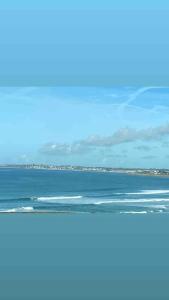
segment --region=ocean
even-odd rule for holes
[[[169,212],[169,178],[161,177],[149,176],[131,175],[119,173],[97,172],[64,171],[52,170],[22,169],[9,168],[0,168],[0,213],[24,213],[28,212],[35,213],[49,212],[54,213],[100,213],[123,214],[149,214],[158,213],[163,214]]]
[[[0,213],[0,298],[8,300],[47,300],[61,299],[66,300],[110,300],[114,299],[123,300],[168,300],[169,290],[169,218],[168,213],[169,199],[169,179],[162,177],[134,176],[122,174],[60,171],[15,169],[0,169],[0,210],[5,213]],[[46,211],[48,213],[33,213]],[[50,213],[52,212],[65,212],[63,213]]]

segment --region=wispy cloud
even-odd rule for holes
[[[54,155],[64,155],[83,154],[95,149],[103,147],[105,148],[112,147],[116,145],[122,144],[139,141],[155,141],[160,140],[169,135],[169,123],[161,126],[151,128],[143,129],[123,128],[116,131],[110,136],[106,136],[92,135],[85,139],[78,141],[76,141],[70,144],[66,143],[65,144],[55,143],[50,143],[43,145],[40,151],[45,154]],[[140,147],[140,150],[149,150],[149,147],[145,146],[139,146],[136,148]]]
[[[165,88],[169,89],[168,88],[168,87],[151,86],[150,86],[146,87],[142,87],[131,93],[127,96],[127,100],[123,102],[120,106],[120,111],[122,110],[133,103],[138,97],[150,90]]]
[[[71,144],[63,143],[47,143],[42,146],[40,150],[40,151],[42,154],[53,155],[79,155],[84,154],[88,151],[88,147],[84,145],[83,144],[78,142],[75,142]]]
[[[143,129],[139,130],[131,128],[124,128],[120,129],[115,132],[110,136],[105,136],[107,137],[95,135],[89,137],[85,140],[82,140],[81,143],[85,145],[92,146],[102,146],[107,147],[129,142],[138,141],[144,141],[155,140],[163,138],[165,136],[169,135],[169,124],[164,125],[156,127],[152,128],[152,127],[145,129]]]

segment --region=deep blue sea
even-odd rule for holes
[[[46,170],[24,169],[5,169],[0,169],[0,212],[54,212],[77,213],[105,213],[126,214],[169,213],[169,178],[148,176],[137,176],[115,173],[91,172],[68,171]]]

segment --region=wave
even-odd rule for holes
[[[0,213],[18,213],[29,212],[33,212],[34,210],[34,208],[32,207],[17,207],[19,208],[15,208],[4,210],[0,210]]]
[[[145,211],[123,211],[125,212],[120,212],[120,214],[146,214],[149,212]]]
[[[22,202],[23,201],[24,202],[32,200],[32,197],[18,197],[16,198],[4,198],[0,199],[0,203],[5,203],[18,202]]]
[[[67,200],[74,200],[83,198],[83,196],[79,196],[81,195],[77,196],[61,196],[45,197],[32,197],[32,200],[35,200],[43,202],[54,202],[54,203],[58,201]]]
[[[165,202],[169,203],[169,198],[153,198],[133,199],[105,199],[100,201],[100,199],[85,197],[78,195],[80,196],[65,196],[45,197],[32,197],[33,200],[39,202],[49,203],[51,204],[78,205],[98,205],[121,204],[128,204],[149,203],[161,202]]]
[[[12,209],[10,212],[15,212],[15,209],[19,211],[24,211],[33,210],[32,203],[34,202],[32,201],[44,203],[43,205],[46,203],[59,205],[112,205],[110,204],[119,205],[135,204],[148,203],[159,203],[164,204],[165,202],[168,206],[169,204],[169,198],[148,198],[150,197],[144,198],[125,198],[121,199],[117,198],[108,198],[100,199],[100,198],[78,195],[67,196],[63,195],[64,196],[50,196],[32,197],[22,198],[7,200],[8,202],[17,201],[18,203],[19,208]],[[22,200],[31,201],[26,204],[29,206],[27,206],[23,204],[23,208],[21,203],[19,206],[20,201],[24,201]],[[6,203],[6,200],[2,201]]]
[[[106,204],[117,203],[115,204],[122,203],[146,203],[161,202],[168,202],[169,204],[169,199],[165,198],[155,198],[149,199],[145,198],[147,199],[130,199],[116,200],[100,201],[94,203],[98,205],[105,204]]]
[[[131,195],[142,195],[146,194],[144,195],[160,194],[168,194],[169,192],[169,190],[143,190],[139,192],[133,192],[121,193],[117,193],[115,194],[122,195],[120,194]]]
[[[166,210],[169,209],[169,206],[163,205],[151,205],[151,208],[160,209]]]
[[[169,194],[169,190],[143,190],[139,192],[120,192],[109,194],[87,195],[75,195],[65,196],[67,195],[59,196],[31,196],[12,198],[0,199],[0,203],[5,202],[5,203],[10,202],[8,203],[13,202],[30,201],[34,200],[44,202],[54,202],[54,203],[58,201],[66,201],[70,202],[76,200],[84,199],[84,204],[88,202],[92,202],[93,200],[93,205],[95,202],[99,203],[103,202],[104,204],[104,200],[102,201],[97,201],[97,199],[104,198],[106,203],[110,200],[113,202],[111,203],[119,201],[121,202],[126,200],[121,200],[119,199],[111,200],[112,196],[114,199],[115,195],[147,195],[164,194]],[[149,201],[151,202],[152,201],[156,201],[156,199],[153,199]],[[145,199],[138,199],[138,201],[142,201]],[[126,201],[130,201],[127,198]],[[135,199],[132,200],[135,201]]]
[[[164,210],[162,209],[158,209],[160,210],[151,210],[147,211],[149,210],[145,211],[147,210],[141,211],[120,211],[120,214],[142,214],[155,213],[155,214],[158,213],[164,213]]]

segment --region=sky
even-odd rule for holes
[[[0,163],[45,163],[58,165],[63,164],[95,166],[159,168],[169,168],[169,88],[165,87],[127,87],[97,88],[85,87],[34,87],[0,88],[0,130],[1,134],[0,145]]]
[[[146,8],[148,9],[153,7],[154,9],[167,8],[169,7],[168,2],[167,0],[161,0],[160,2],[157,0],[150,0],[137,2],[133,0],[117,0],[119,1],[104,0],[104,2],[101,0],[87,0],[83,2],[82,1],[74,0],[71,1],[67,0],[58,1],[52,0],[44,1],[46,0],[31,0],[28,2],[24,2],[21,0],[15,0],[15,2],[11,0],[7,0],[5,1],[1,1],[0,6],[1,8],[5,9],[10,8],[15,9],[36,8],[36,9],[41,7],[43,9],[50,8],[57,9],[55,8],[61,9],[65,8],[69,9],[94,8],[112,8],[117,9],[121,8],[130,9],[136,9],[140,8],[144,9]]]
[[[136,1],[132,0],[96,0],[85,1],[71,0],[57,0],[35,0],[28,1],[14,0],[0,1],[0,86],[59,86],[63,85],[86,86],[94,86],[143,85],[168,85],[169,71],[169,43],[167,38],[169,30],[169,2],[165,0]]]

